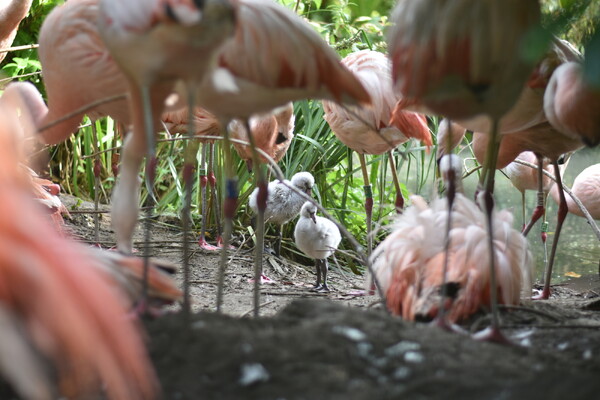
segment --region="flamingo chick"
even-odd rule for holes
[[[317,278],[314,288],[315,291],[324,292],[329,292],[330,290],[327,284],[327,277],[328,265],[327,258],[335,252],[341,240],[341,235],[339,230],[335,223],[328,219],[316,215],[317,211],[317,207],[311,202],[305,202],[300,212],[300,217],[296,225],[294,233],[296,246],[309,257],[315,259]]]
[[[279,257],[282,237],[282,226],[289,221],[298,215],[301,208],[305,201],[305,198],[292,189],[291,186],[304,193],[310,196],[315,182],[314,177],[308,172],[298,172],[289,180],[282,181],[274,180],[268,184],[268,197],[266,203],[265,216],[265,220],[279,225],[279,233],[275,248],[275,254]],[[249,200],[249,206],[256,214],[258,211],[257,199],[259,190],[257,187],[251,194]]]
[[[474,202],[462,194],[461,184],[458,180],[452,215],[453,223],[449,235],[447,278],[444,288],[442,275],[445,253],[445,232],[442,228],[447,218],[448,206],[446,199],[436,198],[428,206],[423,198],[414,195],[411,199],[414,204],[397,217],[390,227],[390,234],[374,251],[372,256],[374,272],[386,296],[388,310],[409,320],[430,320],[438,315],[441,294],[445,291],[447,297],[443,302],[448,320],[453,323],[466,319],[481,308],[490,306],[490,273],[487,242],[486,215]],[[532,259],[526,239],[516,230],[512,228],[513,216],[508,210],[493,212],[494,224],[494,255],[496,263],[497,293],[499,302],[505,304],[519,304],[521,290],[529,292],[532,270]],[[446,181],[450,175],[450,164],[456,177],[461,175],[460,169],[454,169],[462,164],[460,159],[449,162],[449,156],[444,156],[440,162],[440,169]]]

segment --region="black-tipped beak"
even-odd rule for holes
[[[312,187],[307,189],[306,189],[305,193],[309,196],[312,196]]]
[[[316,224],[317,222],[316,218],[316,214],[314,213],[313,212],[310,216],[314,223]]]
[[[246,160],[247,171],[250,173],[252,173],[253,169],[253,165],[252,160]]]

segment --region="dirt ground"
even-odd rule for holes
[[[226,278],[224,314],[215,314],[216,281],[218,255],[204,252],[192,244],[192,293],[194,313],[190,324],[186,325],[176,306],[165,316],[146,322],[149,338],[148,347],[162,385],[164,399],[263,399],[267,400],[314,399],[545,399],[571,399],[596,398],[600,390],[600,303],[600,283],[597,277],[582,278],[574,284],[556,286],[551,301],[524,301],[521,307],[502,310],[502,325],[514,345],[508,346],[475,341],[469,335],[447,332],[424,323],[412,323],[387,315],[375,296],[355,296],[356,291],[363,288],[363,277],[332,268],[330,275],[332,292],[325,294],[309,291],[315,277],[314,268],[267,256],[264,263],[264,271],[274,282],[261,287],[261,318],[252,319],[252,253],[248,245],[231,252]],[[151,255],[181,263],[181,231],[157,221],[152,232]],[[90,215],[74,214],[69,224],[75,235],[91,240],[92,222]],[[481,313],[462,325],[470,333],[483,328],[489,323],[488,315]],[[102,217],[101,242],[108,246],[114,239],[108,223],[108,214]],[[137,233],[135,247],[142,249],[141,232]]]

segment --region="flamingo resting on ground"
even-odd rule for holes
[[[19,129],[16,118],[3,101],[0,111],[0,187],[0,237],[0,317],[2,329],[0,372],[22,398],[48,400],[60,397],[86,398],[102,391],[111,399],[154,399],[158,390],[158,383],[153,371],[136,321],[126,316],[125,300],[110,288],[110,284],[93,265],[96,261],[83,246],[59,234],[34,202],[29,187],[31,181],[19,164],[26,161],[25,139],[15,134]],[[49,363],[51,368],[43,368]]]
[[[309,196],[312,196],[312,189],[315,183],[314,177],[308,172],[300,172],[293,175],[291,179],[283,181],[275,180],[269,183],[268,188],[268,196],[264,213],[265,215],[265,222],[271,222],[279,225],[279,232],[277,241],[275,245],[275,254],[279,257],[282,237],[282,226],[298,215],[305,201],[303,197],[290,188],[292,186]],[[255,213],[258,212],[258,200],[259,190],[257,187],[251,194],[249,198],[249,206]]]
[[[296,246],[308,256],[315,260],[317,279],[313,290],[320,292],[329,292],[330,290],[327,284],[327,277],[328,267],[327,258],[335,252],[341,241],[341,235],[337,226],[331,220],[316,215],[317,211],[317,207],[311,202],[306,202],[302,207],[300,213],[300,217],[295,227],[294,235]]]
[[[27,14],[31,6],[32,0],[6,0],[0,6],[0,49],[4,50],[11,46],[17,33],[18,27],[21,21]],[[6,56],[7,52],[0,52],[0,63]]]
[[[440,162],[441,173],[448,187],[451,179],[456,179],[456,193],[453,207],[449,211],[447,200],[439,198],[435,199],[429,205],[419,196],[411,197],[413,205],[397,216],[389,228],[391,234],[372,252],[373,270],[386,295],[388,310],[409,320],[431,320],[439,314],[440,303],[444,307],[448,320],[453,323],[466,319],[483,307],[488,308],[491,304],[489,260],[487,256],[487,217],[474,202],[463,195],[460,181],[462,161],[456,155],[444,156]],[[513,216],[508,210],[493,212],[494,232],[493,248],[496,264],[497,297],[500,303],[516,305],[520,302],[521,291],[530,296],[532,259],[526,239],[517,231],[512,228]],[[447,256],[445,247],[446,237],[444,229],[440,229],[446,221],[448,212],[452,213],[453,224],[450,230]],[[446,256],[447,260],[447,280],[442,277]],[[440,301],[443,291],[448,296]],[[449,157],[455,158],[451,163]]]
[[[432,145],[431,137],[425,116],[406,111],[396,110],[392,118],[394,107],[401,97],[394,93],[391,77],[390,63],[385,55],[376,51],[362,50],[348,55],[341,61],[361,82],[371,97],[371,107],[367,108],[353,107],[346,108],[331,101],[323,101],[324,115],[332,130],[341,142],[358,153],[364,182],[368,251],[372,249],[371,225],[373,201],[371,187],[364,154],[382,154],[389,151],[389,160],[396,192],[395,206],[400,210],[404,207],[400,186],[397,175],[392,150],[410,138],[415,138],[421,140],[428,146]]]
[[[406,104],[421,104],[433,112],[455,120],[487,115],[491,121],[491,136],[482,175],[483,199],[487,220],[492,312],[493,316],[490,333],[479,337],[500,341],[506,340],[500,333],[498,321],[494,242],[493,191],[498,142],[498,124],[501,117],[509,111],[518,98],[537,61],[532,56],[528,59],[520,49],[524,48],[527,38],[540,24],[540,8],[538,0],[493,0],[489,1],[439,0],[402,0],[397,3],[390,19],[394,24],[389,33],[389,53],[393,64],[392,73],[394,84],[404,98]],[[450,211],[454,197],[450,192],[448,198]],[[458,25],[447,21],[463,21]]]

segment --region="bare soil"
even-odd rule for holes
[[[397,399],[570,399],[597,398],[600,388],[600,296],[600,283],[596,276],[555,287],[550,301],[524,301],[521,307],[502,310],[502,325],[513,346],[475,341],[469,334],[489,325],[489,315],[483,312],[462,325],[465,334],[448,332],[425,323],[407,322],[387,314],[375,296],[355,296],[357,290],[363,288],[363,277],[333,267],[330,276],[332,292],[326,294],[310,292],[315,276],[314,267],[269,256],[265,256],[264,271],[275,283],[261,286],[261,318],[252,319],[252,249],[246,244],[231,252],[226,278],[224,314],[214,313],[218,254],[203,252],[193,243],[191,256],[193,315],[188,325],[176,306],[161,318],[145,321],[149,336],[148,347],[159,377],[165,399]],[[181,230],[169,226],[161,219],[153,222],[151,255],[181,263]],[[91,242],[93,224],[90,215],[74,214],[68,224],[76,236]],[[107,215],[102,215],[101,242],[106,245],[114,240]],[[142,251],[141,232],[137,232],[135,246]],[[181,282],[180,272],[175,279]]]

